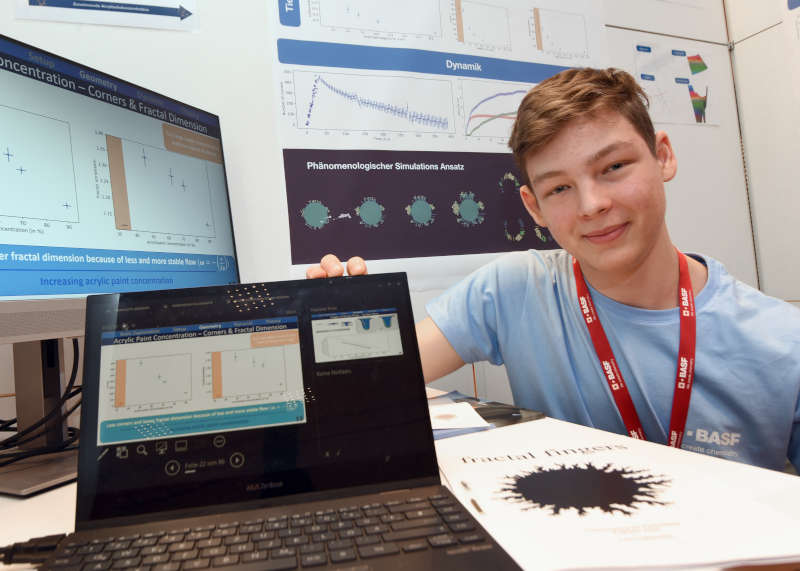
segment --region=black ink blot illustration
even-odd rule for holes
[[[507,502],[528,504],[522,509],[549,509],[552,515],[557,515],[563,510],[576,510],[579,515],[586,515],[589,510],[600,510],[606,513],[632,515],[640,505],[664,505],[668,502],[657,500],[657,495],[672,482],[668,478],[651,474],[645,470],[636,470],[614,467],[610,464],[600,467],[589,464],[567,466],[562,464],[549,469],[540,469],[508,477],[510,481],[500,490]]]

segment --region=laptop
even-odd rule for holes
[[[230,567],[269,570],[322,567],[345,569],[518,569],[516,564],[440,482],[406,277],[399,273],[329,279],[305,280],[92,296],[88,297],[75,533],[64,538],[46,568],[175,570]]]

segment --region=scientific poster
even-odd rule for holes
[[[331,250],[343,258],[356,254],[377,260],[423,258],[558,247],[546,230],[535,225],[517,195],[522,181],[506,144],[521,99],[534,84],[566,68],[600,64],[603,28],[600,5],[589,0],[519,2],[515,0],[410,0],[403,3],[367,0],[279,0],[274,11],[274,62],[278,121],[286,183],[292,264],[304,267]]]

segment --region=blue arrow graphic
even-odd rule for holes
[[[170,7],[153,6],[93,0],[28,0],[29,6],[62,8],[130,13],[160,16],[177,17],[183,20],[190,16],[192,13],[180,5],[176,8]]]

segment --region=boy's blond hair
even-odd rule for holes
[[[627,72],[613,68],[603,69],[580,68],[566,70],[541,82],[528,92],[520,104],[508,143],[523,177],[524,183],[530,186],[525,165],[527,157],[541,149],[557,135],[559,131],[569,123],[577,119],[590,117],[600,112],[611,111],[618,113],[630,122],[655,156],[655,131],[647,109],[648,99],[644,91]]]

